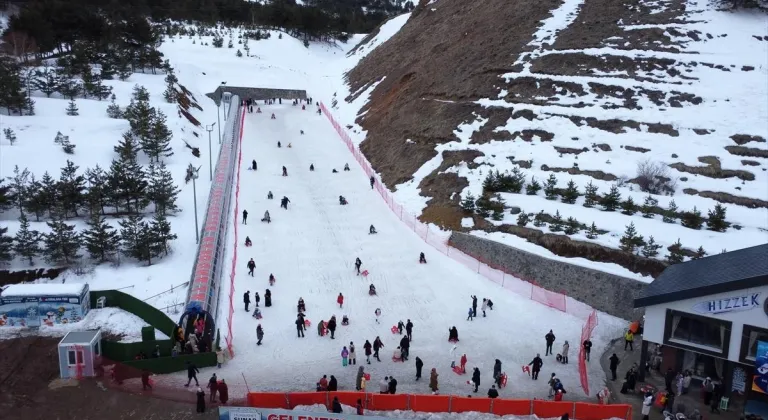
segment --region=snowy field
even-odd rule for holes
[[[328,121],[311,107],[305,111],[285,104],[281,106],[262,106],[263,114],[246,114],[242,151],[240,207],[249,211],[248,225],[238,224],[238,263],[235,280],[234,357],[217,375],[236,387],[243,385],[242,373],[251,390],[312,390],[322,374],[337,376],[340,391],[354,389],[355,367],[341,367],[340,351],[354,341],[358,360],[376,382],[388,374],[398,378],[400,392],[428,393],[428,378],[415,382],[414,357],[423,359],[425,376],[434,366],[439,371],[441,393],[462,395],[468,391],[467,378],[451,372],[450,363],[466,353],[469,359],[468,367],[480,367],[483,394],[490,387],[494,359],[499,358],[510,377],[510,386],[501,391],[505,397],[546,397],[546,381],[518,381],[522,366],[544,349],[544,336],[551,327],[558,337],[555,347],[559,350],[566,339],[572,344],[570,365],[555,365],[554,356],[546,357],[542,376],[555,371],[574,396],[583,395],[578,386],[577,354],[583,321],[506,291],[442,254],[436,253],[396,217],[376,193]],[[404,363],[394,363],[390,358],[401,337],[391,333],[390,327],[409,318],[414,324],[411,359]],[[471,322],[466,320],[472,294],[494,300],[494,310]],[[327,320],[334,314],[340,324],[343,315],[349,315],[350,326],[338,326],[335,340],[317,335],[316,322]],[[247,291],[261,294],[263,319],[259,321],[244,310],[242,296]],[[313,321],[304,338],[297,338],[295,324],[297,299],[305,299],[307,319]],[[377,335],[384,341],[381,360],[366,366],[363,345],[367,339],[372,343]],[[594,340],[597,354],[622,325],[600,315],[605,326]],[[457,326],[460,339],[456,351],[447,340],[449,327]],[[592,383],[602,383],[605,375],[596,363],[589,373]],[[353,263],[359,256],[369,277],[356,276]],[[260,322],[265,332],[264,344],[257,347],[255,329]],[[263,308],[265,289],[271,289],[273,307]],[[249,276],[245,265],[251,257],[256,263],[255,277]],[[284,195],[291,200],[287,210],[280,209],[280,200]],[[418,265],[419,252],[425,252],[429,264]],[[270,211],[272,223],[259,222],[265,211]],[[368,285],[375,284],[379,296],[368,296]],[[339,292],[345,296],[343,310],[335,303]],[[375,322],[374,312],[379,307],[382,312],[380,325]],[[258,171],[249,170],[252,158],[258,161]],[[348,206],[339,206],[339,194],[349,201]],[[277,279],[273,288],[267,284],[270,273]],[[373,236],[367,233],[372,223],[379,232]],[[246,235],[254,242],[252,247],[243,246]],[[281,166],[286,166],[289,176],[281,176]],[[273,200],[266,199],[269,191],[275,195]],[[341,170],[349,162],[351,172]]]
[[[629,197],[639,206],[647,196],[634,184],[620,181],[636,178],[637,163],[646,160],[668,164],[678,163],[703,168],[713,155],[724,170],[748,171],[755,178],[746,181],[734,176],[711,177],[670,169],[678,184],[675,195],[653,195],[663,210],[674,200],[679,211],[699,210],[705,218],[718,201],[684,193],[683,189],[729,193],[739,197],[768,200],[767,116],[768,112],[768,44],[760,39],[767,35],[768,15],[751,10],[717,11],[705,0],[688,0],[687,22],[664,25],[619,25],[627,32],[650,27],[662,27],[673,41],[681,41],[681,52],[674,53],[607,47],[582,50],[552,50],[559,33],[577,20],[584,0],[565,0],[540,26],[526,53],[508,63],[524,65],[521,72],[502,75],[504,79],[529,78],[578,84],[583,90],[577,94],[563,88],[551,97],[535,98],[547,105],[533,105],[515,100],[515,94],[501,88],[499,96],[475,102],[485,107],[514,107],[515,112],[533,111],[535,119],[512,118],[500,126],[484,127],[489,120],[478,115],[475,121],[457,127],[454,132],[459,140],[436,145],[437,155],[414,173],[412,180],[396,186],[395,198],[413,214],[420,215],[431,197],[420,196],[420,182],[442,164],[442,151],[476,150],[485,154],[472,161],[480,166],[472,170],[463,162],[444,171],[466,177],[470,184],[461,194],[479,196],[488,170],[509,171],[515,166],[508,157],[518,161],[532,161],[531,169],[522,169],[528,184],[533,176],[542,185],[552,172],[541,166],[599,171],[617,176],[623,201]],[[638,212],[632,216],[583,207],[583,196],[573,205],[545,199],[542,190],[536,195],[500,194],[507,206],[516,206],[532,216],[541,211],[554,216],[558,210],[564,219],[571,217],[588,226],[593,222],[605,233],[592,240],[582,231],[570,237],[616,248],[629,222],[634,223],[638,233],[663,245],[658,258],[666,257],[666,247],[680,240],[684,247],[693,250],[701,246],[709,255],[768,242],[768,208],[726,204],[728,222],[741,227],[719,232],[689,229],[677,223],[663,223],[660,214],[646,219]],[[636,74],[594,72],[589,76],[562,76],[532,72],[531,63],[541,56],[583,52],[589,56],[674,59],[676,74],[636,69]],[[478,230],[470,232],[542,255],[645,281],[653,280],[614,264],[598,263],[579,258],[563,259],[517,236],[499,232],[488,233]],[[668,102],[677,95],[695,95],[703,101],[696,105],[683,101],[682,107],[659,105],[643,94],[637,96],[637,109],[622,108],[623,99],[591,90],[590,82],[620,89],[661,91],[661,99]],[[338,104],[334,109],[340,124],[354,127],[348,131],[354,142],[363,142],[366,133],[355,121],[377,83],[373,83],[350,104],[342,100],[351,93],[346,85],[337,90]],[[496,141],[480,144],[469,142],[473,134],[482,128],[508,133],[539,129],[554,135],[550,142],[535,137],[532,141]],[[617,134],[571,122],[570,117],[639,121],[639,129],[627,128]],[[597,179],[585,174],[556,173],[559,189],[572,179],[582,194],[590,181],[603,195],[617,182]],[[725,149],[738,144],[729,137],[739,134],[762,137],[742,145],[755,150],[764,157],[735,155]],[[394,34],[407,22],[406,14],[385,24],[375,42]],[[679,134],[672,136],[648,129],[651,123],[670,124]],[[495,224],[516,224],[518,218],[507,211],[502,221],[490,221]],[[710,35],[697,40],[672,35],[691,32]],[[585,149],[577,154],[561,152],[555,148]],[[631,151],[625,147],[642,147],[648,151]],[[472,229],[471,220],[464,220],[463,226]],[[440,14],[439,2],[430,11]],[[659,13],[665,6],[656,4]],[[541,229],[550,232],[546,224]],[[725,70],[711,67],[721,65]]]

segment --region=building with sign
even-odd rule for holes
[[[641,352],[641,363],[647,362],[663,375],[669,368],[674,372],[691,372],[693,379],[693,387],[697,388],[707,376],[714,381],[720,394],[732,405],[742,406],[750,400],[768,403],[768,395],[753,384],[757,373],[758,347],[759,342],[768,342],[768,244],[766,244],[670,266],[641,293],[634,303],[635,308],[645,308],[645,319]],[[639,380],[644,380],[644,372],[641,368]]]
[[[98,375],[101,364],[101,330],[91,330],[89,331],[71,331],[66,334],[58,344],[58,349],[60,373],[60,377],[65,379],[70,378],[75,378],[80,379],[86,377],[93,377]]]
[[[9,285],[0,291],[0,326],[39,327],[43,325],[52,326],[58,324],[65,324],[78,322],[83,319],[90,309],[90,297],[89,288],[87,283],[79,284],[21,284]]]

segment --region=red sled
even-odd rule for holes
[[[465,374],[466,372],[462,370],[460,366],[457,365],[453,367],[453,370],[456,374],[461,375]]]
[[[460,340],[454,339],[449,339],[448,341],[452,343],[455,343],[459,341]]]
[[[361,274],[363,277],[367,277],[369,273],[368,270],[365,270],[361,272]]]
[[[522,368],[523,373],[527,373],[529,377],[531,375],[530,366],[526,365],[523,365]]]
[[[391,332],[394,334],[399,334],[399,330],[396,325],[391,328]]]
[[[311,321],[309,319],[305,319],[304,322],[305,327],[308,328],[311,326]]]
[[[505,388],[507,384],[507,375],[504,373],[502,373],[501,376],[501,381],[500,388]]]

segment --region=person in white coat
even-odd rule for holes
[[[483,317],[486,317],[487,304],[487,300],[488,299],[484,298],[481,305],[481,309],[483,314]]]
[[[644,398],[642,407],[641,412],[643,416],[643,420],[648,420],[653,400],[653,394],[649,393]]]
[[[385,377],[385,378],[381,380],[379,384],[380,386],[380,394],[388,394],[389,382],[389,377]]]
[[[562,363],[566,364],[568,363],[568,359],[569,345],[568,341],[566,340],[563,345],[561,354],[562,358]]]

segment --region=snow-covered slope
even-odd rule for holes
[[[679,239],[684,248],[694,250],[701,246],[709,255],[768,242],[768,123],[768,83],[768,15],[757,10],[717,10],[705,0],[685,0],[682,5],[643,1],[637,5],[643,13],[615,22],[622,34],[601,41],[601,47],[577,48],[584,25],[594,25],[596,1],[565,0],[541,24],[522,54],[510,57],[507,64],[516,70],[501,76],[496,87],[499,96],[466,102],[481,107],[472,121],[457,126],[454,132],[457,140],[436,145],[437,154],[414,173],[411,180],[395,187],[395,197],[415,215],[421,214],[433,194],[422,195],[423,180],[439,168],[442,173],[455,173],[469,182],[460,195],[481,196],[483,181],[490,171],[506,172],[520,167],[529,184],[533,176],[542,185],[553,173],[561,190],[572,179],[582,195],[573,205],[544,199],[543,190],[534,195],[500,193],[508,209],[501,220],[486,219],[492,224],[516,225],[518,216],[508,212],[512,205],[533,216],[542,211],[553,217],[558,211],[564,220],[571,216],[587,227],[594,222],[601,233],[594,239],[588,238],[583,228],[571,238],[617,248],[626,227],[633,222],[638,233],[663,245],[657,258],[664,259],[668,247]],[[585,186],[591,182],[601,195],[617,184],[623,201],[630,197],[639,208],[648,196],[635,182],[638,164],[646,161],[668,167],[669,175],[678,185],[673,195],[652,194],[660,210],[667,209],[673,199],[679,212],[697,210],[705,217],[719,203],[725,206],[731,227],[723,232],[683,227],[679,218],[672,223],[663,223],[660,213],[644,219],[639,211],[634,216],[583,206]],[[337,96],[357,98],[349,104],[339,99],[336,111],[342,124],[351,126],[350,134],[361,143],[367,134],[355,121],[380,79],[365,86],[363,93],[340,90]],[[553,253],[512,234],[477,230],[473,233],[550,257]],[[624,268],[573,257],[570,262],[650,281]],[[469,160],[443,166],[444,151],[477,151]],[[446,23],[440,3],[428,11],[436,16],[432,21]],[[673,23],[639,24],[642,19],[661,20],[666,16]],[[437,125],[441,117],[424,115],[425,122],[433,118]],[[473,224],[468,219],[463,225],[471,231]],[[549,232],[548,222],[538,229]],[[594,35],[582,42],[594,43]]]

